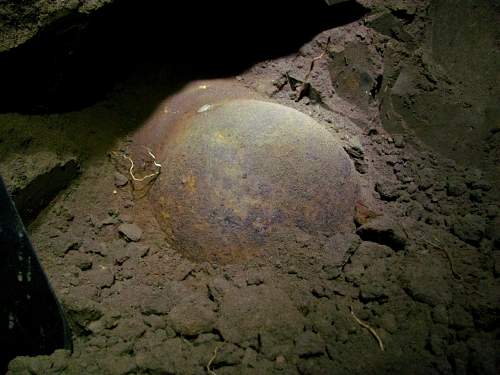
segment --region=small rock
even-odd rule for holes
[[[128,178],[122,174],[117,172],[114,175],[114,183],[116,187],[121,187],[125,186],[128,182]]]
[[[308,357],[320,355],[324,354],[325,348],[325,343],[323,339],[317,334],[310,331],[305,331],[299,335],[295,341],[295,349],[297,354],[301,357]]]
[[[136,242],[140,240],[142,236],[142,229],[135,224],[125,223],[126,224],[121,224],[118,228],[119,233],[123,235],[127,239],[130,241]]]
[[[465,242],[477,246],[480,242],[483,237],[484,237],[486,224],[484,219],[478,215],[470,214],[458,218],[452,228],[452,233]]]
[[[385,216],[380,216],[372,220],[358,228],[356,233],[360,236],[362,240],[374,242],[391,247],[395,250],[401,250],[405,247],[407,239],[401,225]]]

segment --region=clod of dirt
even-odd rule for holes
[[[204,333],[208,333],[213,330],[216,317],[214,310],[215,304],[206,298],[201,297],[199,300],[192,298],[186,298],[178,304],[169,312],[167,322],[175,331],[184,336],[195,336]]]
[[[138,226],[135,224],[126,223],[121,225],[118,228],[119,233],[123,235],[127,240],[131,241],[136,242],[140,240],[142,236],[142,229]]]
[[[312,235],[320,233],[334,234],[352,229],[354,209],[359,190],[351,162],[339,143],[328,131],[308,116],[293,109],[273,103],[249,99],[222,101],[209,101],[180,117],[174,118],[174,122],[158,123],[156,128],[149,129],[152,134],[163,133],[163,139],[154,154],[161,155],[162,172],[152,186],[150,200],[157,219],[178,251],[196,261],[210,260],[225,263],[247,258],[261,252],[267,246],[287,245],[287,241],[294,241],[290,234],[302,232]],[[208,86],[198,92],[207,99],[211,98],[205,91],[218,89]]]

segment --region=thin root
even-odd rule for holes
[[[214,350],[214,352],[206,367],[207,372],[212,375],[216,375],[215,370],[214,372],[211,368],[211,366],[217,355],[218,349],[219,351],[220,346],[216,346],[216,347]]]
[[[134,163],[132,159],[128,156],[127,155],[123,155],[123,157],[129,161],[131,165],[129,169],[129,173],[134,182],[135,181],[141,182],[149,178],[155,177],[156,176],[160,174],[161,170],[161,164],[157,163],[155,155],[152,152],[149,148],[145,148],[153,160],[153,165],[159,169],[156,172],[149,174],[139,178],[134,175],[133,171],[134,167]]]
[[[454,276],[458,279],[462,279],[462,276],[455,270],[453,258],[447,249],[433,242],[428,240],[423,240],[427,243],[435,248],[444,252],[449,262],[451,271]]]
[[[310,65],[308,73],[306,74],[304,79],[304,83],[307,83],[310,75],[312,72],[314,68],[315,62],[323,58],[328,52],[328,48],[330,44],[330,37],[328,37],[327,41],[323,49],[324,49],[322,53],[318,56],[312,59]]]
[[[381,351],[384,351],[384,346],[382,340],[373,328],[365,322],[361,320],[356,316],[352,307],[353,306],[349,306],[351,314],[356,322],[361,326],[369,330],[370,332],[374,337],[377,341]]]

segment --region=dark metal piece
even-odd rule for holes
[[[23,224],[0,176],[0,283],[1,287],[0,298],[0,373],[4,373],[10,360],[17,356],[24,355],[47,355],[60,348],[72,349],[71,334],[63,311],[51,287],[28,237]]]

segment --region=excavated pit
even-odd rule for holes
[[[329,236],[353,229],[353,214],[358,191],[351,161],[335,137],[312,118],[294,109],[267,101],[257,100],[245,88],[226,81],[197,82],[163,105],[161,110],[137,136],[136,156],[142,148],[152,148],[162,165],[161,172],[149,192],[152,210],[173,247],[191,260],[224,263],[236,262],[264,252],[266,248],[290,247],[300,233]],[[141,163],[147,165],[147,157]]]

